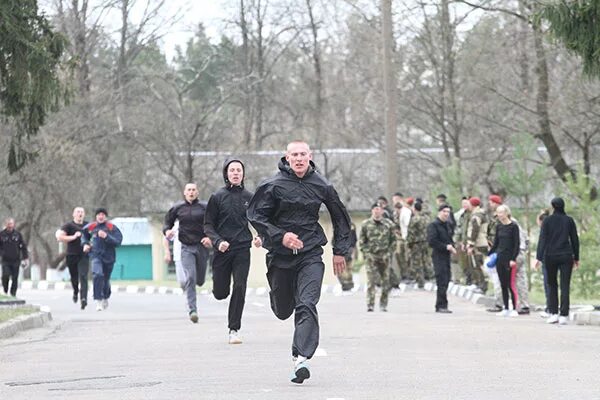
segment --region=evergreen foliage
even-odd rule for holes
[[[573,273],[572,283],[575,293],[585,298],[591,298],[597,295],[600,282],[597,272],[600,268],[600,199],[590,195],[591,188],[597,185],[591,177],[585,175],[581,165],[576,173],[579,179],[575,180],[569,178],[566,184],[568,191],[565,196],[567,201],[567,213],[573,217],[577,225],[580,243],[580,268]]]
[[[538,21],[544,20],[550,23],[549,30],[552,35],[564,44],[566,48],[582,57],[584,74],[590,77],[600,77],[600,0],[560,0],[560,1],[542,6],[537,16]]]
[[[48,19],[39,12],[37,0],[1,0],[0,5],[0,113],[6,122],[8,119],[16,121],[16,132],[11,141],[8,159],[8,167],[11,172],[18,170],[29,160],[34,157],[35,153],[25,148],[24,139],[36,134],[44,123],[48,113],[57,109],[62,99],[66,98],[66,93],[60,79],[61,58],[66,45],[65,37],[54,32]]]

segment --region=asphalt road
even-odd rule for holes
[[[279,321],[271,314],[267,296],[251,295],[247,297],[242,329],[243,345],[228,345],[226,323],[227,301],[218,302],[207,295],[199,297],[200,322],[195,325],[187,321],[183,296],[115,293],[108,310],[97,313],[91,306],[83,312],[72,303],[68,291],[20,290],[19,297],[51,307],[54,319],[49,327],[21,333],[12,339],[0,341],[0,399],[18,400],[59,399],[308,399],[312,400],[357,399],[600,399],[600,331],[598,327],[545,325],[542,319],[535,315],[511,319],[499,318],[468,302],[450,297],[451,316],[433,313],[434,294],[429,292],[409,292],[390,299],[389,312],[366,313],[364,293],[341,296],[324,294],[319,305],[321,328],[321,345],[311,364],[312,377],[301,386],[289,382],[292,365],[290,351],[293,320]]]

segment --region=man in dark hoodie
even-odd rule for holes
[[[252,241],[252,234],[249,229],[246,211],[253,194],[244,188],[245,167],[241,161],[237,159],[226,160],[223,170],[224,187],[213,193],[209,199],[204,220],[204,231],[211,240],[216,251],[212,264],[213,278],[213,295],[218,300],[226,299],[231,292],[228,314],[229,344],[242,344],[238,332],[241,327],[241,321],[245,300],[245,296],[250,263],[250,248]],[[255,237],[254,242],[255,247],[259,247],[263,244],[260,238]],[[231,281],[233,277],[233,290],[231,290]]]
[[[13,280],[10,286],[10,294],[14,297],[16,295],[18,284],[19,268],[22,260],[28,263],[28,253],[27,246],[20,232],[15,229],[15,221],[12,217],[5,221],[5,229],[0,232],[0,249],[2,264],[2,281],[3,289],[5,294],[9,294],[9,281]]]
[[[570,303],[570,282],[573,268],[579,268],[579,240],[576,225],[573,219],[565,213],[565,204],[563,198],[557,197],[550,202],[554,212],[548,217],[544,219],[541,228],[538,243],[535,268],[537,269],[542,262],[546,266],[549,290],[548,306],[550,315],[546,322],[550,324],[558,323],[563,325],[568,323]],[[557,276],[560,272],[560,315],[559,317]]]
[[[278,173],[260,184],[249,204],[248,218],[263,239],[263,246],[269,251],[267,255],[267,277],[270,287],[271,308],[278,318],[284,320],[295,313],[295,329],[292,347],[294,366],[291,382],[301,383],[310,376],[307,360],[313,356],[319,343],[319,326],[316,306],[319,300],[324,272],[324,265],[322,260],[323,246],[327,243],[327,239],[318,221],[320,207],[324,203],[330,214],[334,230],[333,251],[333,268],[336,276],[345,269],[345,257],[351,249],[351,225],[350,218],[334,187],[316,170],[308,144],[302,141],[294,141],[288,144],[285,157],[280,160]]]
[[[205,233],[203,228],[206,209],[206,203],[198,201],[199,194],[196,183],[187,183],[183,192],[185,200],[175,204],[166,214],[163,229],[163,233],[168,240],[173,239],[175,232],[173,228],[176,220],[179,220],[178,238],[182,245],[181,250],[181,261],[184,278],[183,289],[186,296],[189,318],[193,324],[198,322],[197,306],[196,285],[200,286],[204,284],[208,258],[208,249],[212,247],[211,241]]]

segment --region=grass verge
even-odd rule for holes
[[[38,312],[36,308],[29,306],[22,307],[4,307],[0,308],[0,323],[5,322],[22,315],[26,315]]]

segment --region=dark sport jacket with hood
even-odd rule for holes
[[[335,189],[316,169],[315,165],[311,160],[309,169],[304,177],[300,178],[294,173],[284,156],[279,163],[279,172],[274,176],[263,181],[259,186],[250,202],[248,210],[248,219],[263,238],[263,247],[267,248],[269,252],[284,255],[290,255],[294,253],[282,244],[283,235],[288,232],[296,233],[305,246],[297,253],[306,253],[317,247],[323,246],[327,243],[327,239],[319,222],[319,212],[321,204],[325,204],[330,214],[334,229],[333,251],[335,255],[347,256],[352,245],[351,240],[351,223],[350,218]]]
[[[554,209],[553,214],[545,218],[542,224],[540,232],[536,256],[537,260],[545,262],[546,257],[572,256],[574,261],[579,261],[579,240],[575,221],[565,213],[565,206],[563,198],[554,198],[551,203]]]
[[[227,169],[232,162],[240,162],[245,177],[245,166],[239,159],[231,159],[224,162],[223,177],[226,185],[213,194],[209,198],[204,221],[204,231],[211,240],[215,249],[218,249],[219,245],[222,241],[227,241],[230,245],[229,250],[243,249],[251,247],[252,235],[249,229],[246,211],[253,193],[244,188],[243,179],[240,186],[235,186],[230,183],[227,177]]]

